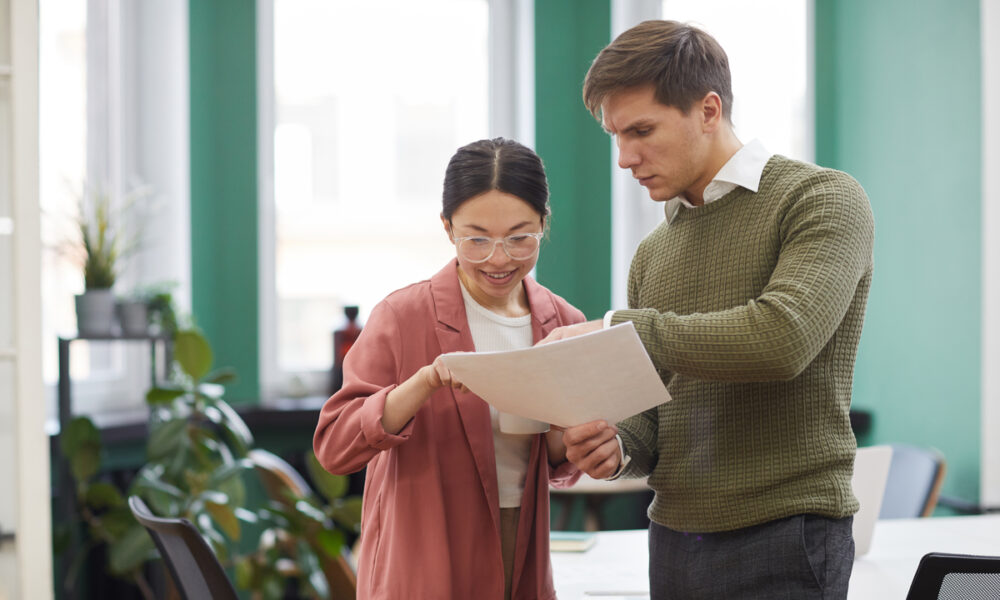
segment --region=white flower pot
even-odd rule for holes
[[[115,321],[115,297],[110,289],[93,289],[76,296],[77,329],[80,336],[105,336],[112,335]]]

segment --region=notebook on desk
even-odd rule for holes
[[[550,531],[550,551],[555,552],[584,552],[592,547],[596,542],[596,534],[592,532],[564,531]]]
[[[870,550],[875,525],[880,512],[892,455],[892,448],[888,446],[871,446],[857,449],[852,480],[853,491],[860,504],[860,510],[854,515],[853,526],[853,534],[855,542],[855,559],[864,555]]]

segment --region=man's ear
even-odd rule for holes
[[[700,108],[702,117],[703,129],[706,133],[711,133],[717,130],[724,120],[723,114],[721,97],[716,92],[712,91],[706,94],[698,103]]]

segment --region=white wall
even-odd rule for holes
[[[985,0],[981,3],[982,83],[982,124],[983,128],[982,169],[983,285],[982,314],[982,423],[981,502],[988,506],[1000,506],[1000,434],[1000,369],[1000,171],[996,168],[1000,163],[1000,118],[995,110],[1000,104],[1000,0]]]

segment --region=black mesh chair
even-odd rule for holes
[[[907,595],[907,600],[990,600],[1000,598],[1000,557],[933,553],[929,553],[921,559]]]
[[[182,518],[163,518],[155,516],[138,496],[130,496],[129,501],[130,509],[135,517],[148,531],[155,543],[172,577],[177,589],[184,600],[237,600],[236,592],[211,548],[190,521]]]

